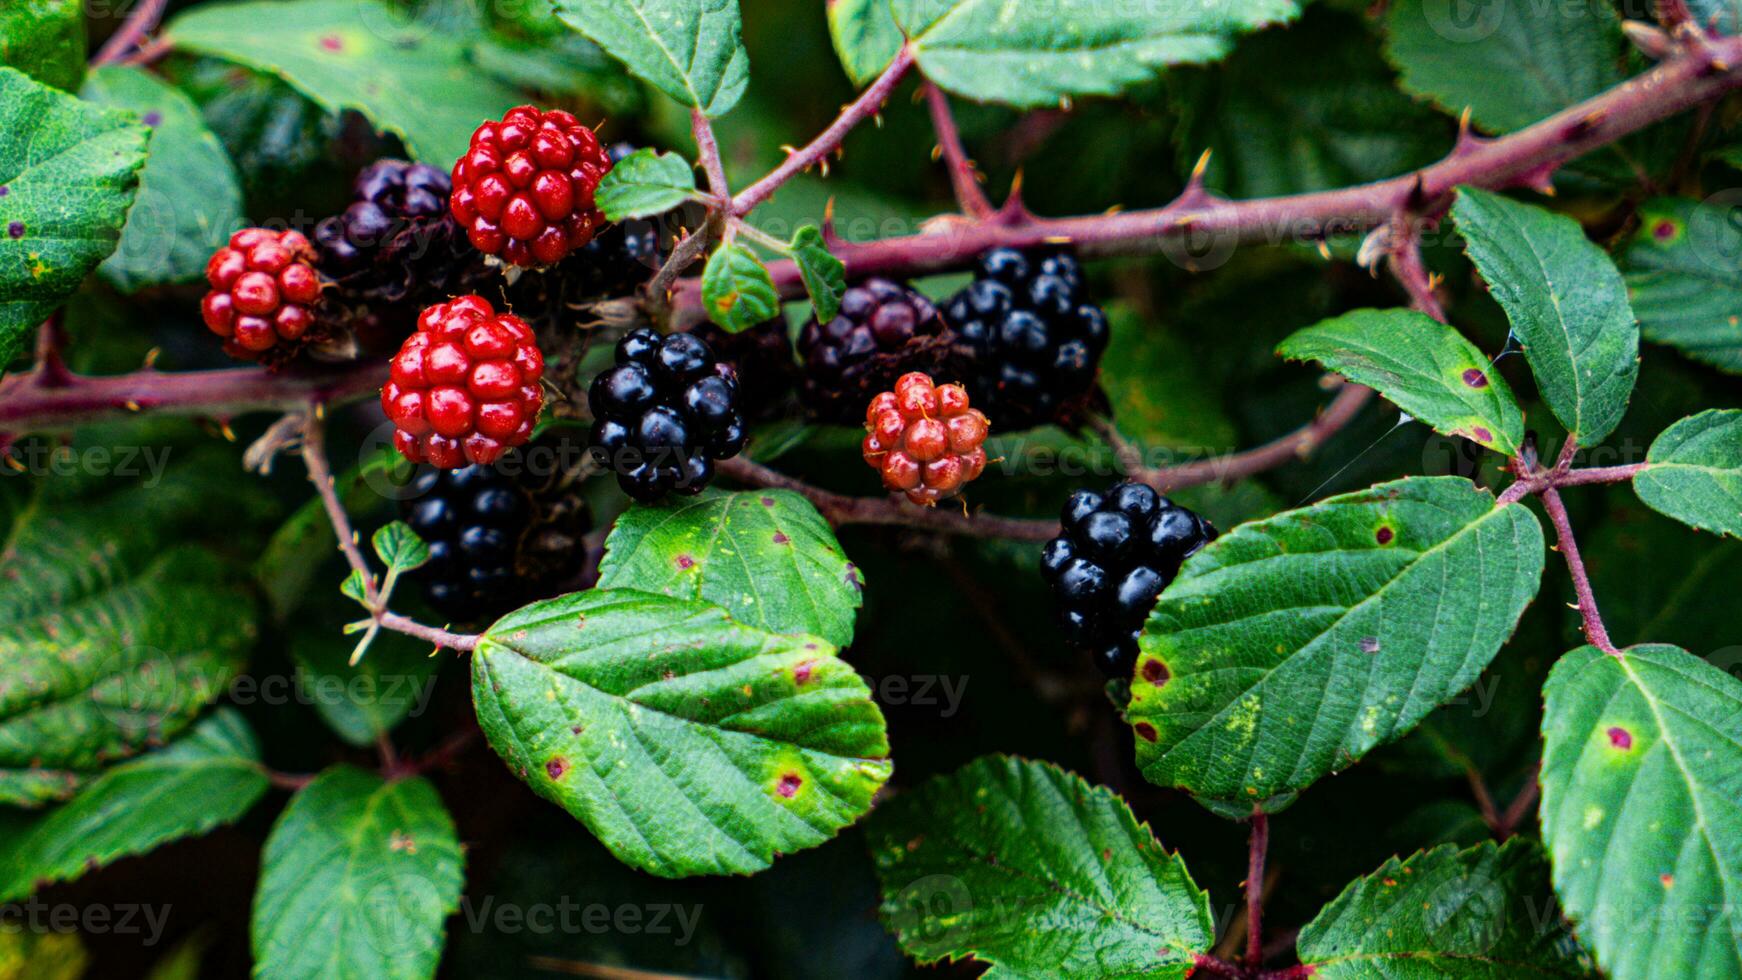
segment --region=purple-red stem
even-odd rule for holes
[[[110,64],[121,60],[140,44],[146,35],[156,28],[167,6],[167,0],[139,0],[120,27],[113,33],[90,62],[98,66]]]
[[[728,199],[730,193],[715,135],[708,117],[700,108],[692,110],[692,133],[698,149],[698,161],[703,168],[712,194],[723,201]]]
[[[921,85],[937,137],[940,151],[948,170],[955,196],[962,213],[977,220],[989,218],[995,211],[980,186],[975,166],[965,153],[958,128],[945,93],[929,80]]]
[[[1230,483],[1306,457],[1355,417],[1373,393],[1370,388],[1346,383],[1327,407],[1311,422],[1288,434],[1262,446],[1228,455],[1145,471],[1137,475],[1142,481],[1164,492],[1181,488],[1209,483]]]
[[[1502,815],[1496,835],[1503,841],[1516,833],[1520,825],[1536,801],[1540,791],[1539,779],[1541,764],[1540,760],[1530,768],[1524,785]]]
[[[386,380],[389,368],[385,362],[372,362],[333,372],[308,373],[274,372],[256,367],[190,372],[161,372],[148,368],[121,375],[99,376],[67,375],[59,386],[45,386],[35,372],[13,375],[0,380],[0,431],[36,431],[67,428],[139,412],[201,416],[222,419],[252,411],[301,411],[313,402],[344,402],[376,391]]]
[[[1248,874],[1245,886],[1247,911],[1246,964],[1249,970],[1256,971],[1261,967],[1263,946],[1261,925],[1265,866],[1269,840],[1268,816],[1261,811],[1255,811],[1250,819],[1249,855]]]
[[[1574,586],[1577,606],[1588,641],[1601,650],[1612,655],[1618,655],[1619,651],[1611,641],[1599,612],[1592,587],[1565,507],[1557,490],[1551,487],[1542,491],[1540,496],[1557,534],[1557,545],[1568,567]]]
[[[914,56],[910,47],[904,45],[881,75],[844,109],[834,122],[806,146],[792,153],[776,168],[732,199],[732,214],[736,217],[743,217],[768,198],[783,184],[797,174],[821,162],[838,149],[847,134],[862,121],[875,115],[893,90],[914,64]]]

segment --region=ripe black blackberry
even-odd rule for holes
[[[400,516],[427,542],[432,559],[412,574],[423,583],[425,598],[433,608],[457,624],[489,621],[536,599],[548,597],[581,570],[586,554],[581,540],[591,527],[590,510],[566,477],[566,469],[547,462],[529,466],[527,451],[516,451],[495,464],[444,470],[424,467],[410,485],[411,495],[400,502]]]
[[[1217,536],[1216,530],[1199,515],[1166,499],[1144,484],[1127,481],[1115,485],[1104,495],[1085,489],[1074,492],[1061,511],[1062,534],[1044,545],[1041,568],[1057,599],[1061,623],[1071,643],[1092,653],[1098,666],[1111,677],[1128,677],[1138,656],[1137,637],[1160,592],[1174,577],[1183,561]]]
[[[697,495],[713,478],[714,461],[735,456],[746,443],[746,429],[739,408],[739,385],[731,366],[718,361],[708,343],[689,333],[662,336],[647,327],[629,332],[617,345],[614,366],[598,374],[589,390],[589,403],[595,420],[590,439],[595,459],[600,465],[615,472],[622,490],[635,500],[650,504],[672,492]]]
[[[999,431],[1019,430],[1053,422],[1070,423],[1093,389],[1101,356],[1109,340],[1106,314],[1085,298],[1081,268],[1074,256],[1060,249],[1023,251],[997,247],[979,259],[975,281],[945,302],[944,316],[970,355],[969,388],[975,404],[982,407]]]
[[[838,315],[824,325],[813,318],[801,329],[797,349],[806,369],[800,397],[807,409],[821,421],[845,425],[862,425],[869,401],[880,392],[892,389],[900,376],[917,371],[941,380],[956,376],[953,338],[932,302],[906,285],[875,277],[845,290]]]
[[[449,175],[432,167],[395,159],[380,159],[360,172],[353,184],[353,201],[341,214],[323,219],[313,233],[319,250],[321,271],[337,283],[342,299],[378,305],[406,302],[412,306],[447,298],[461,275],[474,263],[474,257],[459,228],[448,215]]]
[[[719,360],[732,366],[740,386],[741,412],[747,420],[764,420],[778,415],[795,387],[800,373],[784,318],[777,318],[737,333],[730,333],[706,321],[688,331],[710,345]]]

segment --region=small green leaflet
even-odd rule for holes
[[[875,79],[891,62],[903,43],[903,37],[893,18],[888,0],[829,0],[826,6],[831,35],[836,52],[849,78],[858,86],[865,86]]]
[[[652,506],[634,506],[619,517],[606,541],[597,587],[633,589],[714,603],[739,622],[778,633],[810,633],[842,648],[852,641],[855,614],[862,602],[863,584],[858,569],[848,561],[828,524],[806,498],[786,490],[730,492],[710,489],[699,497]]]
[[[394,520],[378,529],[372,536],[372,545],[377,555],[388,567],[388,575],[392,575],[416,569],[429,561],[431,556],[429,547],[410,526],[399,520]]]
[[[774,634],[736,623],[716,606],[623,589],[595,589],[526,606],[492,625],[472,655],[473,697],[480,724],[490,744],[534,791],[576,815],[623,862],[663,877],[760,871],[777,855],[819,845],[862,816],[891,771],[883,718],[863,680],[822,639]]]
[[[653,149],[641,149],[615,164],[601,181],[595,195],[595,202],[608,219],[615,221],[661,214],[686,202],[696,190],[693,166],[677,153],[657,154]]]
[[[1515,836],[1501,846],[1489,841],[1462,851],[1450,844],[1403,859],[1391,858],[1374,873],[1352,883],[1301,930],[1297,943],[1300,961],[1312,968],[1312,976],[1324,980],[1363,980],[1377,976],[1393,980],[1438,980],[1444,978],[1587,977],[1576,956],[1576,945],[1564,931],[1549,883],[1549,861],[1539,842]]]
[[[457,910],[463,883],[463,856],[452,821],[430,783],[416,776],[389,781],[349,766],[338,766],[325,771],[296,794],[273,827],[262,856],[261,876],[253,907],[251,934],[255,977],[270,980],[420,980],[434,975],[443,947],[445,918]]]
[[[740,37],[742,26],[737,0],[554,0],[557,17],[623,63],[634,74],[685,106],[697,108],[710,117],[722,116],[738,102],[749,82],[749,60]]]
[[[882,886],[882,915],[905,951],[923,964],[970,959],[992,965],[986,977],[1113,977],[1183,978],[1192,971],[1195,954],[1207,952],[1215,937],[1208,896],[1196,886],[1179,856],[1168,851],[1113,792],[1045,763],[994,755],[985,757],[888,800],[867,823],[868,841]]]
[[[268,788],[255,738],[240,714],[224,707],[167,746],[105,771],[66,803],[38,817],[23,834],[0,843],[0,900],[11,901],[25,896],[43,883],[69,880],[128,855],[141,854],[173,839],[205,833],[214,827],[240,819]]]
[[[846,287],[844,264],[830,253],[822,234],[815,225],[804,225],[794,234],[790,248],[792,257],[799,269],[819,321],[825,323],[837,316]]]
[[[0,69],[0,186],[6,193],[0,197],[0,373],[23,350],[26,339],[116,246],[137,188],[139,173],[145,159],[146,129],[127,113],[100,108],[33,80],[13,68]]]
[[[1638,373],[1639,332],[1621,277],[1608,255],[1587,239],[1579,225],[1570,218],[1468,186],[1459,187],[1452,213],[1469,255],[1497,301],[1505,309],[1542,394],[1554,414],[1581,445],[1593,445],[1612,432],[1624,414]]]
[[[401,136],[413,157],[445,169],[466,150],[471,133],[482,120],[498,118],[523,99],[516,90],[479,73],[466,59],[463,39],[432,20],[411,21],[379,0],[257,0],[245,2],[200,5],[169,22],[165,37],[178,48],[242,64],[280,77],[329,112],[354,107],[380,129]]]
[[[1742,230],[1733,223],[1736,201],[1725,206],[1720,195],[1711,204],[1676,198],[1651,199],[1640,206],[1637,233],[1618,258],[1645,339],[1676,348],[1688,357],[1730,373],[1742,372]]]
[[[704,306],[710,320],[727,331],[736,333],[767,321],[779,313],[779,298],[768,270],[758,258],[743,245],[720,245],[709,259],[704,270],[702,288]]]
[[[140,176],[137,200],[129,212],[117,250],[99,267],[99,272],[120,290],[130,292],[148,286],[199,279],[212,252],[225,243],[231,232],[242,226],[241,191],[234,166],[218,139],[206,126],[198,108],[179,90],[138,67],[107,66],[94,69],[86,80],[81,96],[92,103],[130,110],[151,129],[146,162]]]
[[[1109,3],[1100,0],[890,0],[896,24],[909,39],[919,66],[927,78],[949,91],[974,100],[1023,107],[1053,106],[1073,96],[1115,95],[1152,78],[1168,65],[1212,61],[1226,54],[1236,35],[1294,18],[1300,10],[1295,0],[1200,0],[1194,3]]]
[[[86,66],[86,27],[81,0],[30,0],[0,5],[0,64],[18,69],[41,83],[71,92],[78,88]]]
[[[1612,656],[1587,645],[1558,660],[1546,686],[1540,823],[1553,860],[1555,889],[1579,933],[1612,980],[1742,977],[1742,806],[1742,681],[1677,647],[1642,644]]]
[[[1609,0],[1477,4],[1466,10],[1441,0],[1398,0],[1390,5],[1386,28],[1386,56],[1399,69],[1401,86],[1412,95],[1429,99],[1454,117],[1468,108],[1476,125],[1490,132],[1509,132],[1523,128],[1621,82],[1618,57],[1622,43],[1619,21]]]
[[[1136,731],[1137,761],[1148,780],[1224,804],[1220,812],[1278,808],[1319,777],[1348,767],[1370,750],[1407,732],[1433,709],[1469,685],[1494,656],[1537,589],[1545,558],[1541,526],[1523,505],[1496,505],[1493,497],[1459,477],[1417,477],[1399,480],[1236,527],[1187,561],[1179,576],[1163,593],[1144,630],[1127,716]]]
[[[1657,437],[1647,453],[1647,466],[1633,477],[1634,489],[1642,501],[1656,511],[1696,528],[1742,538],[1742,410],[1711,410],[1676,422]]]
[[[1523,415],[1505,381],[1485,355],[1450,326],[1418,312],[1401,309],[1359,310],[1318,323],[1291,336],[1278,347],[1278,355],[1295,360],[1314,360],[1360,384],[1372,387],[1401,409],[1444,434],[1463,437],[1510,457],[1516,455],[1523,440]]]

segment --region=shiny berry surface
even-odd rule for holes
[[[931,349],[926,339],[941,339],[945,325],[930,300],[905,285],[886,279],[873,278],[845,290],[838,315],[825,324],[812,319],[801,329],[796,346],[805,371],[801,397],[807,410],[825,422],[856,424],[867,400],[878,391],[890,389],[904,372],[936,367],[923,361]]]
[[[202,318],[209,329],[224,340],[223,349],[234,357],[277,365],[295,353],[315,325],[314,305],[321,299],[322,280],[314,265],[316,254],[306,237],[295,231],[278,232],[263,228],[240,229],[207,262],[206,277],[210,288],[201,303]]]
[[[1167,500],[1147,485],[1126,480],[1102,494],[1083,488],[1072,494],[1061,510],[1061,533],[1042,548],[1041,569],[1057,600],[1061,626],[1070,643],[1086,650],[1110,677],[1126,677],[1132,672],[1138,653],[1137,638],[1158,596],[1177,573],[1182,562],[1216,537],[1217,531],[1199,515]],[[1003,269],[1015,264],[1012,260],[1003,260]]]
[[[867,407],[862,453],[866,463],[879,473],[887,490],[904,493],[912,502],[929,507],[960,492],[962,486],[981,476],[987,460],[982,444],[991,428],[984,415],[970,405],[968,393],[956,384],[935,385],[930,376],[915,371],[899,378],[893,390],[878,394]]]
[[[595,377],[588,391],[589,406],[595,419],[590,441],[596,462],[615,473],[622,490],[635,500],[650,504],[672,493],[691,495],[699,493],[714,477],[714,462],[737,454],[746,442],[746,427],[739,408],[740,388],[733,367],[718,360],[709,344],[697,335],[680,333],[664,336],[643,327],[623,336],[615,349],[614,364]]]
[[[543,404],[543,360],[530,327],[512,314],[499,314],[480,296],[465,296],[426,308],[418,319],[418,330],[408,338],[390,364],[390,379],[381,392],[382,408],[396,427],[394,445],[407,459],[445,469],[495,462],[507,449],[527,442]]]
[[[602,176],[611,169],[612,161],[592,130],[565,111],[523,106],[510,110],[500,122],[485,122],[474,132],[467,152],[453,165],[450,211],[476,249],[516,266],[537,268],[555,264],[591,241],[606,221],[594,205],[594,194]]]

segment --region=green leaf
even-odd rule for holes
[[[825,323],[837,316],[846,289],[844,264],[829,251],[823,236],[815,225],[805,225],[797,230],[791,241],[791,254],[799,270],[819,321]]]
[[[254,736],[240,715],[227,707],[216,712],[168,746],[105,771],[68,802],[38,817],[23,834],[0,844],[0,900],[11,901],[23,897],[44,883],[70,880],[124,856],[142,854],[174,839],[202,834],[219,825],[237,821],[265,793],[267,783]]]
[[[993,965],[987,977],[1124,977],[1183,978],[1192,972],[1195,954],[1207,952],[1215,937],[1209,899],[1193,882],[1180,856],[1169,853],[1117,795],[1050,764],[989,755],[890,799],[868,820],[867,833],[883,891],[882,913],[904,950],[923,964],[969,959]]]
[[[864,682],[821,639],[773,634],[733,622],[717,606],[620,589],[596,589],[530,605],[493,624],[472,656],[474,706],[487,739],[513,770],[537,792],[575,815],[625,863],[662,876],[753,872],[766,868],[777,854],[817,846],[863,815],[891,771],[883,719]]]
[[[1558,910],[1549,883],[1549,863],[1540,843],[1516,836],[1501,846],[1488,841],[1463,851],[1449,844],[1403,859],[1391,858],[1372,874],[1353,883],[1301,930],[1297,943],[1301,963],[1312,967],[1312,977],[1327,979],[1384,977],[1390,980],[1435,980],[1441,978],[1583,977],[1587,975],[1560,935]]]
[[[466,60],[463,39],[429,21],[411,21],[378,0],[254,0],[246,2],[201,5],[182,14],[169,23],[165,37],[180,50],[207,54],[277,75],[331,113],[355,108],[380,129],[401,136],[413,157],[445,168],[464,153],[473,130],[485,119],[496,118],[523,99],[514,89],[483,76]]]
[[[1642,501],[1656,511],[1696,528],[1742,538],[1742,410],[1710,410],[1676,422],[1657,437],[1647,453],[1647,466],[1633,477],[1633,486]]]
[[[1637,232],[1618,259],[1645,339],[1674,347],[1688,357],[1730,373],[1742,373],[1742,253],[1742,228],[1735,225],[1735,204],[1725,205],[1719,197],[1708,203],[1672,198],[1653,199],[1640,206]]]
[[[1578,223],[1569,218],[1471,187],[1460,187],[1452,213],[1469,255],[1494,296],[1507,313],[1544,398],[1556,416],[1581,445],[1592,445],[1607,436],[1622,419],[1638,373],[1638,328],[1620,276],[1609,256],[1586,238]]]
[[[1537,520],[1523,506],[1503,505],[1459,477],[1415,477],[1384,484],[1234,528],[1187,561],[1146,623],[1127,716],[1137,732],[1137,760],[1148,780],[1235,808],[1280,808],[1292,794],[1325,775],[1346,768],[1374,747],[1397,738],[1476,678],[1508,636],[1538,587],[1544,560],[1544,541]]]
[[[11,584],[31,576],[52,590],[28,598],[49,602],[42,610],[23,600],[0,614],[0,724],[0,803],[27,804],[65,795],[84,775],[181,732],[242,667],[256,634],[254,599],[236,585],[234,572],[195,546],[173,548],[135,574],[105,558],[109,546],[102,537],[78,535],[60,541],[53,551],[14,547],[0,570],[0,578]]]
[[[16,68],[37,81],[70,92],[78,89],[86,65],[86,31],[82,4],[77,0],[31,0],[27,2],[9,3],[0,8],[0,65]]]
[[[290,654],[299,669],[297,680],[309,693],[314,710],[343,741],[361,748],[373,747],[379,737],[388,733],[403,720],[428,707],[440,660],[429,656],[429,646],[396,633],[379,633],[371,644],[369,656],[352,665],[347,661],[352,652],[329,627],[301,629],[291,639]]]
[[[94,107],[58,90],[35,82],[13,68],[0,67],[0,188],[0,334],[0,371],[23,350],[26,339],[115,247],[134,197],[145,154],[146,130],[126,113]]]
[[[683,204],[696,191],[693,166],[677,153],[657,154],[653,149],[641,149],[615,164],[601,181],[595,195],[596,204],[609,220],[615,221],[661,214]]]
[[[1168,65],[1214,61],[1227,53],[1235,35],[1290,19],[1300,11],[1296,0],[1205,0],[1189,4],[1112,4],[1096,0],[1031,0],[1017,5],[1001,0],[891,0],[895,21],[912,45],[920,70],[939,86],[970,99],[1022,107],[1054,106],[1070,96],[1116,95],[1155,76]]]
[[[340,588],[341,593],[347,597],[366,607],[368,606],[367,591],[364,572],[353,568],[341,583]]]
[[[697,108],[710,117],[722,116],[738,102],[749,82],[749,60],[740,37],[742,25],[737,0],[554,0],[557,17],[624,63],[631,73],[649,83],[683,105]]]
[[[849,78],[858,86],[865,86],[875,79],[891,62],[903,43],[902,33],[895,23],[888,0],[831,0],[827,5],[827,16],[834,47]]]
[[[1506,382],[1483,353],[1450,326],[1418,312],[1400,309],[1358,310],[1319,323],[1294,334],[1277,348],[1278,355],[1295,360],[1314,360],[1356,382],[1372,387],[1396,406],[1444,434],[1463,437],[1509,457],[1517,454],[1524,437],[1523,416]]]
[[[331,767],[297,793],[273,827],[262,856],[261,876],[251,916],[254,976],[266,980],[293,978],[362,980],[433,977],[443,948],[444,920],[458,908],[463,881],[463,856],[452,821],[430,783],[415,777],[387,781],[349,766]]]
[[[752,252],[740,245],[722,245],[712,255],[705,266],[702,286],[704,307],[710,320],[727,331],[735,333],[766,322],[779,312],[779,298],[768,270]]]
[[[382,562],[388,566],[389,574],[401,573],[415,569],[427,563],[431,557],[429,547],[413,529],[402,521],[394,520],[378,529],[371,537],[373,549]]]
[[[1509,132],[1523,128],[1618,84],[1622,79],[1618,64],[1621,35],[1613,4],[1603,0],[1576,0],[1566,3],[1492,3],[1463,8],[1438,0],[1399,0],[1389,6],[1386,55],[1399,70],[1404,90],[1431,101],[1454,116],[1469,108],[1474,123],[1490,132]]]
[[[87,78],[81,94],[87,101],[132,111],[151,128],[149,151],[141,174],[137,199],[128,215],[118,248],[98,270],[119,289],[127,293],[148,286],[193,280],[201,277],[210,254],[226,242],[230,233],[243,225],[240,188],[236,172],[225,151],[189,97],[140,68],[109,65],[95,69]]]
[[[1613,980],[1673,977],[1742,977],[1742,807],[1742,681],[1676,647],[1643,644],[1610,656],[1588,645],[1560,658],[1547,683],[1540,823],[1553,860],[1555,889],[1582,938]]]
[[[696,498],[653,506],[634,506],[619,517],[605,544],[606,552],[599,569],[598,588],[628,588],[719,605],[738,622],[781,634],[810,633],[842,647],[852,642],[855,614],[862,602],[863,584],[858,569],[845,557],[830,526],[804,497],[786,490],[731,492],[711,490]]]

